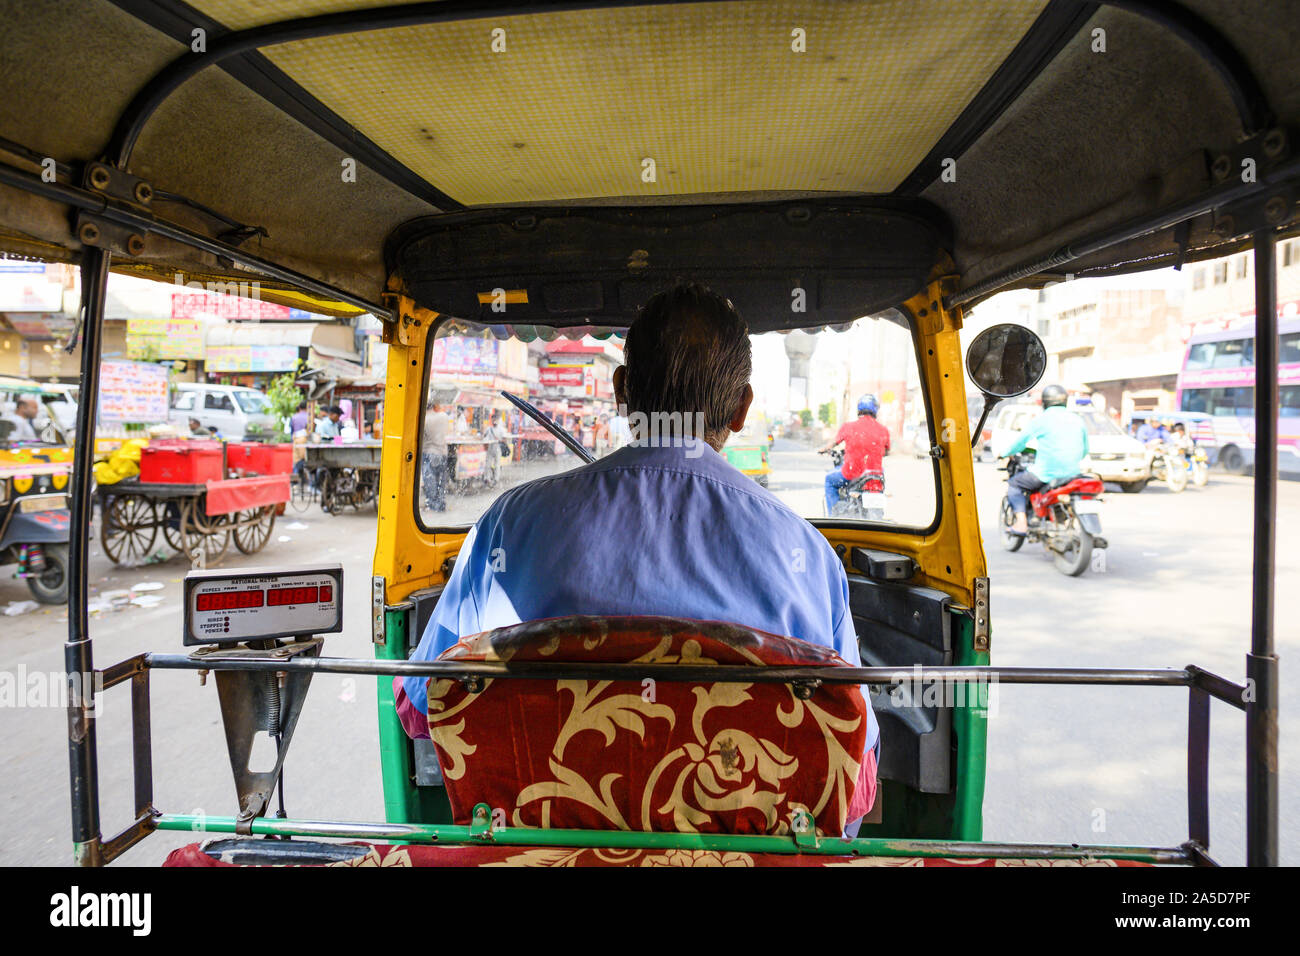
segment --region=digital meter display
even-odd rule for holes
[[[342,629],[341,591],[342,579],[341,564],[280,569],[210,570],[189,572],[184,581],[185,609],[184,645],[194,645],[240,642],[338,631]]]

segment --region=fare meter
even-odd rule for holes
[[[227,570],[217,569],[188,572],[184,580],[184,621],[183,644],[187,646],[237,643],[342,631],[342,566],[335,563],[300,567]]]

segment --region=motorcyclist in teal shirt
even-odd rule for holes
[[[1024,450],[1031,441],[1036,449],[1034,463],[1012,476],[1008,483],[1007,498],[1015,514],[1014,524],[1009,530],[1013,533],[1023,535],[1027,533],[1027,496],[1058,480],[1079,474],[1082,462],[1089,450],[1087,431],[1082,419],[1066,407],[1068,397],[1065,389],[1058,385],[1050,385],[1043,389],[1041,400],[1044,410],[1006,447],[997,451],[997,457],[1003,458]]]

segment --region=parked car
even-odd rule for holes
[[[1088,433],[1089,454],[1082,464],[1081,471],[1094,473],[1106,481],[1118,483],[1125,492],[1133,493],[1140,492],[1151,478],[1150,465],[1145,449],[1137,440],[1128,435],[1104,413],[1092,408],[1084,406],[1070,409],[1083,420]],[[994,413],[991,445],[995,449],[1002,449],[1042,411],[1040,405],[1027,403],[1013,403],[1000,406]]]
[[[275,436],[276,422],[267,397],[263,392],[248,387],[194,383],[181,383],[175,387],[169,421],[183,430],[187,428],[190,417],[196,419],[205,428],[215,428],[221,437],[235,441],[269,439]]]

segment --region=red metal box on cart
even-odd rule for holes
[[[224,479],[222,450],[220,441],[199,440],[195,441],[180,440],[172,441],[152,441],[141,453],[139,480],[143,483],[198,484]]]
[[[227,468],[260,475],[290,474],[293,467],[293,446],[287,443],[230,442],[227,445]]]

